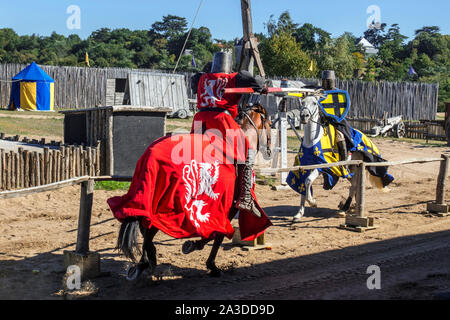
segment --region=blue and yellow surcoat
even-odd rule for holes
[[[339,155],[334,126],[329,124],[324,130],[323,136],[318,143],[309,148],[302,145],[295,159],[294,166],[301,166],[314,165],[326,163],[332,163],[347,160],[345,159],[340,159]],[[369,162],[380,162],[385,160],[381,158],[380,152],[374,143],[364,134],[358,130],[351,128],[352,136],[354,147],[349,150],[351,152],[360,151],[364,156],[364,161]],[[347,171],[346,167],[341,166],[336,167],[316,169],[323,174],[324,180],[324,188],[329,191],[334,187],[340,178],[350,178],[354,175]],[[293,190],[303,195],[306,195],[306,190],[305,183],[312,170],[299,170],[289,172],[286,182]],[[382,178],[384,187],[393,181],[393,177],[387,173],[387,167],[379,167],[373,168],[368,167],[370,173],[374,175]]]

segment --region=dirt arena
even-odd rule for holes
[[[181,253],[182,240],[175,240],[161,233],[156,236],[158,266],[154,275],[137,282],[127,282],[124,274],[129,263],[114,250],[119,227],[105,201],[111,196],[123,194],[123,191],[95,191],[90,244],[91,250],[100,253],[103,276],[83,283],[81,290],[70,292],[64,289],[63,250],[75,250],[80,193],[80,186],[70,187],[53,192],[0,201],[0,299],[242,299],[435,299],[450,290],[450,217],[440,218],[426,213],[426,203],[434,200],[439,163],[429,164],[411,165],[391,167],[390,172],[395,178],[388,194],[368,187],[366,203],[369,216],[376,218],[378,229],[362,233],[354,233],[336,228],[345,220],[336,216],[338,203],[347,195],[349,183],[343,180],[329,193],[320,187],[321,179],[316,180],[314,192],[318,202],[318,209],[308,208],[303,222],[291,224],[292,217],[298,210],[299,195],[292,191],[273,191],[268,185],[256,185],[259,200],[274,224],[266,233],[267,242],[271,243],[271,249],[262,251],[245,251],[238,247],[230,247],[227,239],[216,260],[217,265],[225,271],[220,278],[210,278],[204,266],[210,247],[186,256]],[[385,158],[391,160],[431,157],[439,157],[442,153],[450,151],[448,147],[433,147],[384,139],[374,139]],[[366,272],[369,265],[378,265],[381,271],[381,290],[368,290],[366,283],[369,276]]]

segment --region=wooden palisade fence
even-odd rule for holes
[[[381,119],[384,113],[388,112],[388,117],[402,115],[404,120],[434,120],[436,115],[439,89],[438,83],[392,82],[369,82],[357,80],[337,80],[336,86],[341,89],[346,90],[350,93],[351,106],[348,117],[353,118],[374,118]],[[99,106],[106,106],[108,79],[127,79],[129,74],[136,71],[147,73],[160,73],[165,71],[144,69],[108,68],[95,68],[48,66],[42,66],[43,70],[49,74],[55,81],[55,109],[59,110],[68,109],[81,109]],[[0,80],[9,80],[27,66],[19,64],[0,64]],[[9,102],[11,83],[1,81],[0,86],[0,106],[5,107]],[[196,98],[191,89],[190,80],[191,73],[179,72],[185,76],[188,97],[192,99]]]
[[[42,152],[30,151],[20,147],[17,152],[0,149],[0,190],[8,190],[28,188],[45,185],[70,179],[75,177],[88,176],[96,176],[100,175],[100,145],[98,142],[96,147],[89,147],[69,145],[60,146],[59,149],[44,147]]]
[[[439,140],[446,141],[447,138],[444,126],[445,120],[433,120],[435,121],[428,120],[414,121],[404,120],[405,128],[405,137],[407,138],[429,140]],[[372,128],[376,126],[379,120],[362,118],[363,119],[353,119],[349,118],[347,120],[350,125],[355,128],[367,134],[370,134]]]

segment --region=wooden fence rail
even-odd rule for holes
[[[100,162],[98,157],[100,150],[100,143],[97,147],[71,146],[62,146],[58,149],[43,148],[41,152],[27,150],[20,146],[17,152],[0,149],[0,190],[10,190],[34,187],[50,184],[82,176],[95,176],[100,175]]]

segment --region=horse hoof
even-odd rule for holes
[[[186,241],[182,246],[182,250],[183,254],[189,254],[195,251],[195,245],[193,241]]]
[[[129,281],[133,281],[137,279],[141,273],[138,267],[137,266],[133,266],[128,268],[126,273],[127,273],[126,279]]]
[[[344,211],[339,211],[338,213],[337,211],[336,217],[341,218],[345,218],[346,216],[346,212]]]
[[[303,216],[297,217],[297,216],[292,219],[292,223],[297,223],[301,221],[301,217]]]

